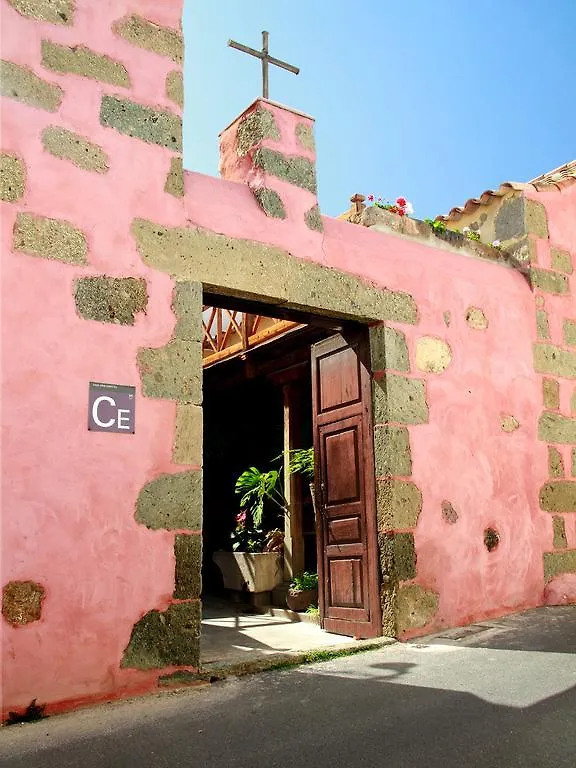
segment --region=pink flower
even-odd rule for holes
[[[236,515],[236,523],[239,525],[243,525],[246,521],[246,514],[245,512],[241,512]]]
[[[369,195],[368,194],[367,199],[369,202],[373,202],[374,200],[374,195]]]

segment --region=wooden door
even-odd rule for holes
[[[314,442],[316,463],[318,568],[319,582],[319,605],[323,628],[330,632],[362,638],[382,635],[378,568],[373,447],[371,382],[367,333],[358,332],[353,335],[335,335],[312,346],[312,375]]]

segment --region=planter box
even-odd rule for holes
[[[318,605],[318,589],[302,590],[295,590],[289,589],[286,596],[286,602],[289,609],[296,612],[300,611],[304,611],[311,605]]]
[[[283,579],[283,566],[282,555],[278,553],[251,553],[218,551],[213,554],[213,561],[221,571],[225,588],[238,591],[247,591],[252,593],[269,592],[281,583]]]

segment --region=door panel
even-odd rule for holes
[[[316,463],[316,486],[318,490],[317,527],[320,610],[324,629],[332,632],[360,637],[373,637],[381,634],[381,619],[378,576],[371,410],[371,379],[367,363],[368,355],[367,340],[362,333],[352,337],[337,335],[312,346],[314,440]]]

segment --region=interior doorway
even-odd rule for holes
[[[203,598],[205,624],[216,626],[210,617],[224,618],[228,612],[239,631],[244,617],[266,614],[287,624],[303,619],[344,636],[368,637],[381,634],[379,606],[374,505],[369,500],[374,493],[371,423],[371,401],[367,328],[343,326],[337,321],[292,314],[274,319],[263,314],[264,307],[234,303],[224,297],[204,297],[204,441]],[[230,589],[230,582],[220,564],[220,553],[230,551],[243,510],[235,487],[240,475],[254,466],[260,473],[279,472],[278,484],[288,512],[269,499],[264,500],[261,530],[280,531],[284,538],[281,564],[274,588],[249,593],[250,574],[239,575],[244,588]],[[296,616],[286,609],[286,593],[291,580],[305,573],[319,575],[318,597],[309,611]],[[287,471],[292,450],[314,450],[315,479]],[[366,526],[366,514],[374,516],[373,527]]]

